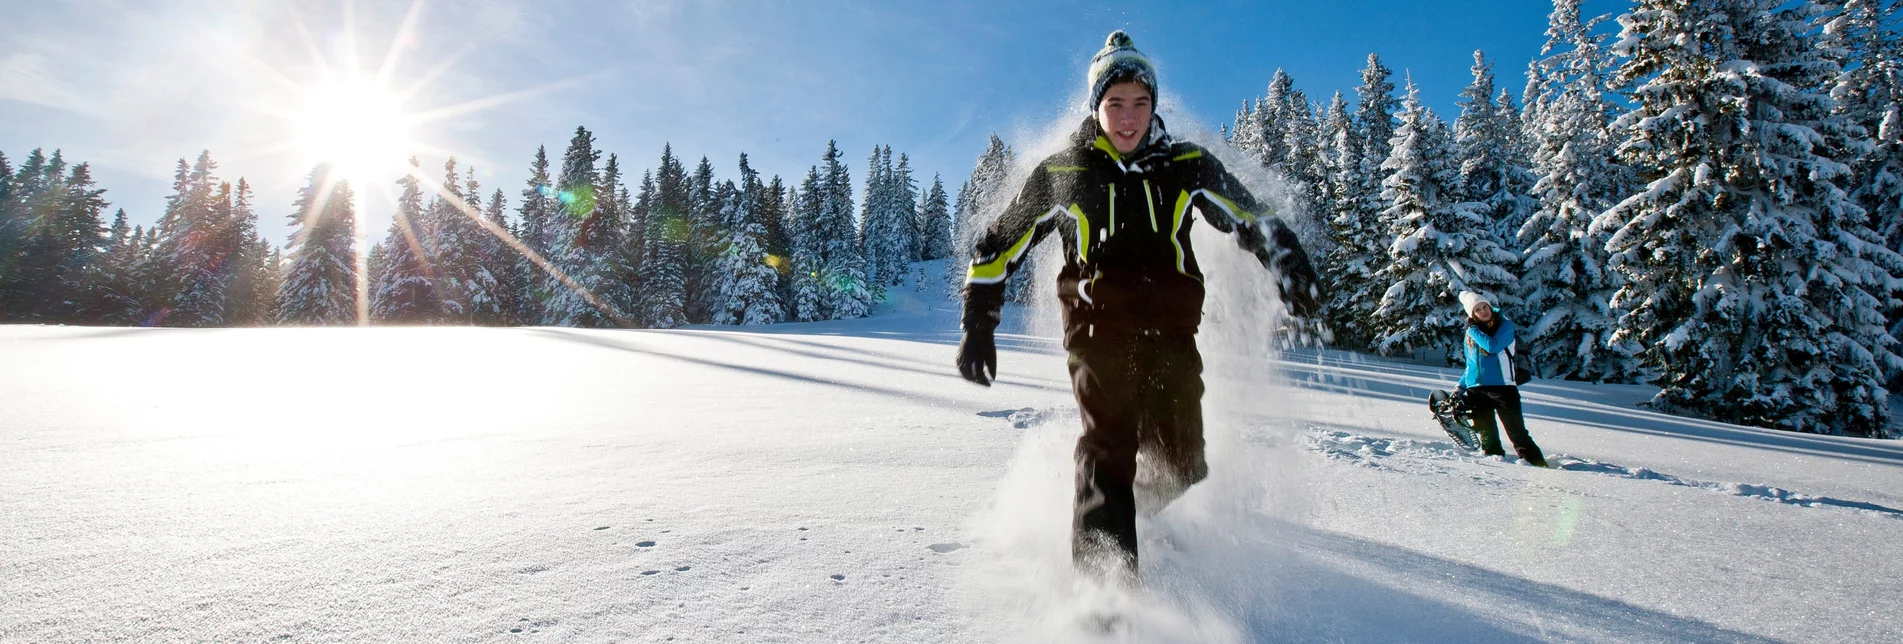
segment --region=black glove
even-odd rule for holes
[[[956,362],[961,376],[970,381],[983,386],[990,386],[990,379],[995,379],[997,370],[997,356],[993,331],[989,329],[967,329],[959,346]],[[990,375],[987,379],[987,369]]]
[[[1272,218],[1263,220],[1265,230],[1245,229],[1244,245],[1255,245],[1255,252],[1262,263],[1279,277],[1278,287],[1280,298],[1294,316],[1313,319],[1321,311],[1322,288],[1314,268],[1294,231],[1278,220]]]
[[[1304,262],[1299,268],[1281,276],[1279,292],[1282,300],[1294,316],[1305,318],[1314,318],[1320,311],[1319,297],[1321,293],[1318,280]]]

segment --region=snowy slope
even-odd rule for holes
[[[726,641],[749,642],[1232,641],[1903,641],[1894,606],[1903,598],[1903,445],[1742,428],[1639,411],[1644,388],[1538,381],[1528,388],[1530,428],[1560,470],[1456,452],[1427,418],[1421,396],[1452,384],[1454,371],[1313,350],[1266,358],[1233,293],[1218,293],[1206,331],[1212,478],[1143,526],[1145,587],[1134,595],[1095,587],[1068,574],[1070,451],[1078,424],[1061,357],[1036,314],[1009,310],[999,384],[987,390],[958,380],[950,364],[957,338],[954,306],[905,286],[873,319],[757,328],[662,331],[420,328],[184,330],[0,326],[0,641]],[[1107,633],[1089,626],[1101,614],[1126,616]]]

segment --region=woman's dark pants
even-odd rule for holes
[[[1483,453],[1490,455],[1504,455],[1495,419],[1496,414],[1519,458],[1537,466],[1547,466],[1542,451],[1526,430],[1519,391],[1514,385],[1472,387],[1467,390],[1468,404],[1474,411],[1473,422],[1475,433],[1479,436]]]

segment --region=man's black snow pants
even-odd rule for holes
[[[1495,419],[1496,413],[1519,458],[1535,465],[1546,466],[1543,454],[1526,429],[1522,409],[1521,399],[1517,387],[1509,385],[1472,387],[1467,390],[1468,404],[1474,411],[1473,422],[1475,432],[1480,439],[1483,452],[1489,455],[1504,455]]]
[[[1081,569],[1136,571],[1137,548],[1136,522],[1138,485],[1155,510],[1207,475],[1202,430],[1202,361],[1191,332],[1167,333],[1098,334],[1070,346],[1069,369],[1082,417],[1083,433],[1077,445],[1076,503],[1073,530],[1073,555]],[[1145,454],[1144,481],[1138,482],[1138,451]]]

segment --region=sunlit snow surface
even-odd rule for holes
[[[1636,410],[1645,388],[1538,381],[1526,389],[1531,430],[1560,470],[1456,451],[1427,416],[1423,396],[1454,381],[1454,370],[1306,350],[1260,358],[1261,329],[1219,292],[1206,333],[1212,478],[1141,527],[1143,587],[1131,593],[1097,586],[1068,572],[1071,454],[1078,423],[1059,348],[1034,334],[1006,333],[997,387],[962,383],[950,366],[957,337],[954,306],[906,285],[872,319],[761,328],[654,331],[422,328],[201,330],[0,326],[0,641],[328,641],[1139,642],[1902,641],[1903,445],[1739,428]],[[1012,309],[1017,332],[1041,326]]]

